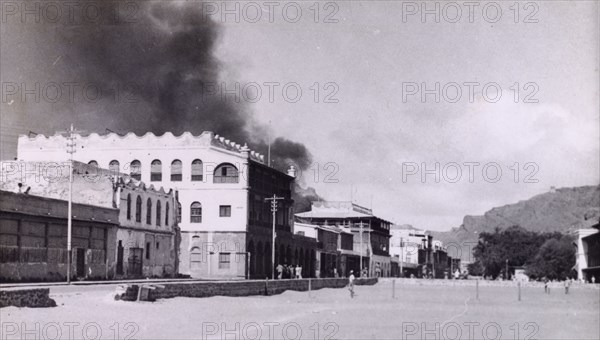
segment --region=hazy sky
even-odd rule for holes
[[[512,203],[549,190],[551,186],[560,187],[598,184],[600,175],[598,1],[541,1],[527,7],[521,1],[517,18],[513,1],[497,3],[502,11],[495,23],[495,8],[488,2],[480,2],[469,19],[469,8],[459,1],[462,18],[453,24],[456,7],[447,7],[436,24],[434,15],[427,16],[424,24],[420,12],[422,2],[364,1],[340,1],[318,4],[319,16],[315,24],[316,7],[312,2],[302,2],[302,14],[294,24],[294,6],[289,5],[287,18],[282,13],[285,2],[272,9],[258,1],[263,19],[253,24],[254,7],[242,7],[248,3],[239,2],[242,15],[238,24],[232,15],[221,18],[221,8],[213,9],[212,19],[223,22],[215,53],[222,66],[219,78],[230,90],[239,82],[241,89],[249,89],[248,96],[241,96],[254,120],[267,124],[270,120],[273,134],[304,143],[313,155],[314,167],[302,174],[303,184],[315,187],[320,195],[332,200],[349,200],[351,196],[359,203],[372,207],[378,215],[398,223],[408,223],[420,228],[443,230],[459,226],[464,215],[482,213],[495,206]],[[2,102],[2,158],[14,157],[14,134],[30,130],[48,133],[50,129],[43,119],[16,119],[18,113]],[[289,103],[282,95],[282,88],[293,83],[303,91],[297,103]],[[439,82],[441,97],[437,104],[433,93],[421,99],[420,85],[432,91]],[[5,60],[18,57],[2,45],[2,71],[11,66]],[[278,82],[271,102],[267,83]],[[435,182],[435,163],[439,163],[440,183]],[[263,91],[260,98],[252,99],[257,85]],[[295,96],[294,86],[288,86],[288,101]],[[431,174],[421,178],[423,162]],[[495,83],[502,89],[502,96],[497,100]],[[319,99],[315,102],[315,82],[319,88]],[[474,98],[469,98],[469,85],[474,87]],[[323,23],[328,15],[337,22]],[[456,97],[456,83],[463,95]],[[457,166],[462,172],[462,177],[456,177]],[[427,6],[432,9],[437,2],[428,2]],[[481,88],[490,83],[484,95]],[[438,2],[442,10],[447,2]],[[515,103],[516,87],[520,94]]]

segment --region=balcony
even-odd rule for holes
[[[239,177],[237,176],[213,176],[213,183],[238,183],[239,181]]]

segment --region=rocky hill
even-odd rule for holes
[[[600,214],[600,186],[584,186],[582,187],[556,189],[516,203],[494,208],[488,211],[482,216],[465,216],[462,225],[447,232],[432,232],[435,238],[442,240],[446,244],[457,244],[462,246],[460,254],[463,261],[471,261],[468,243],[472,246],[477,243],[479,233],[492,231],[497,227],[503,229],[514,225],[518,225],[530,231],[543,232],[552,232],[556,231],[565,233],[578,228],[589,227],[598,222]],[[448,249],[451,254],[454,249]]]

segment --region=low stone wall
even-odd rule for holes
[[[262,280],[226,281],[203,282],[167,283],[155,285],[151,284],[147,285],[157,287],[148,291],[147,300],[152,301],[159,299],[178,297],[200,297],[223,296],[239,296],[268,295],[281,294],[287,290],[302,291],[308,291],[310,282],[311,290],[316,290],[324,288],[342,288],[348,285],[348,278],[326,278],[324,279],[312,279]],[[139,285],[130,285],[123,292],[116,295],[114,299],[128,301],[133,301],[137,300]],[[377,278],[362,278],[355,281],[355,285],[373,285],[377,283]]]
[[[476,286],[478,281],[473,279],[465,280],[424,279],[398,278],[380,278],[379,282],[390,282],[394,281],[399,285],[409,285],[432,286]],[[516,287],[519,283],[516,281],[506,281],[484,280],[479,280],[479,287]],[[600,284],[581,283],[576,281],[571,284],[570,288],[595,289],[600,289]],[[545,284],[543,282],[535,281],[521,281],[521,287],[532,287],[543,288]],[[564,288],[564,282],[549,282],[547,286],[555,288]]]
[[[0,308],[9,306],[24,307],[56,307],[56,302],[49,297],[49,288],[40,288],[36,289],[5,290],[0,291]]]

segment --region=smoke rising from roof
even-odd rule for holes
[[[67,78],[75,76],[82,82],[93,82],[103,88],[114,88],[118,86],[127,93],[120,95],[137,99],[135,103],[125,103],[116,110],[109,103],[104,107],[98,102],[94,108],[94,129],[101,134],[107,128],[119,132],[131,131],[140,134],[150,131],[158,135],[170,131],[177,135],[188,130],[195,135],[208,130],[241,144],[247,143],[253,149],[267,155],[267,127],[253,120],[250,106],[227,97],[202,95],[209,84],[218,84],[220,72],[224,67],[214,56],[213,52],[220,33],[220,26],[209,17],[203,16],[201,2],[167,1],[135,1],[137,9],[134,18],[122,18],[113,24],[86,24],[72,26],[53,24],[47,24],[48,41],[56,50],[60,50],[62,63],[67,64],[69,69],[63,71]],[[303,144],[278,137],[272,143],[272,166],[282,169],[293,163],[304,170],[311,164],[311,155]],[[80,113],[53,112],[51,119],[67,122]],[[115,6],[115,2],[97,3],[100,7]],[[114,11],[121,16],[131,13],[124,11]]]

